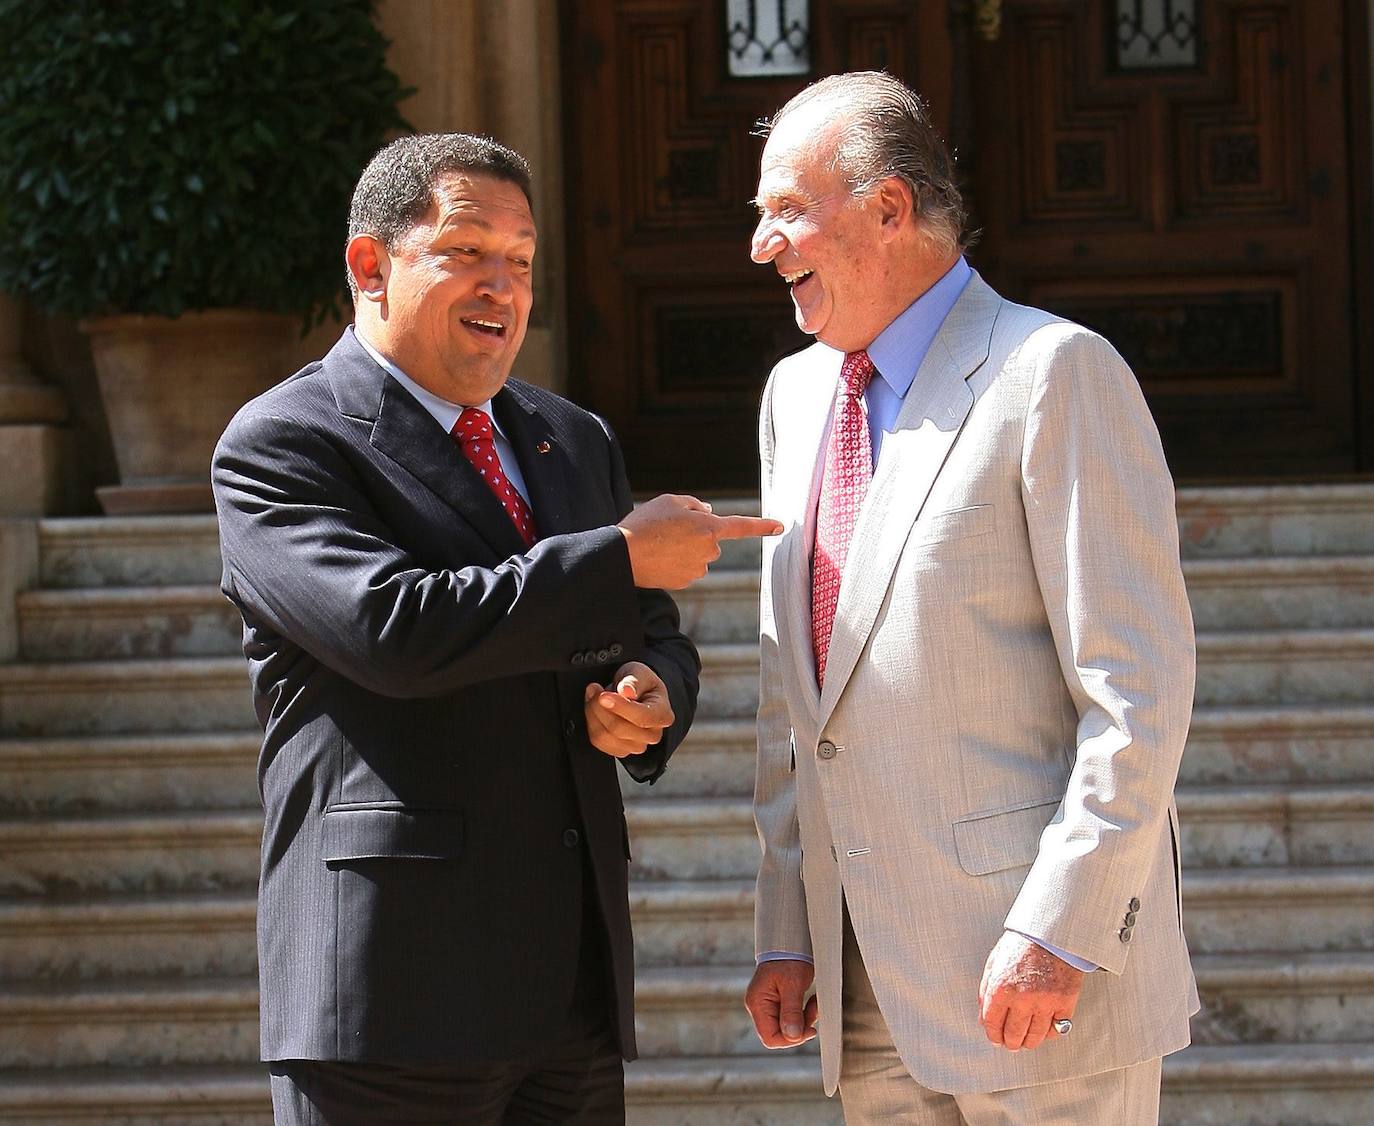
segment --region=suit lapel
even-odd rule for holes
[[[570,456],[567,442],[538,410],[532,398],[520,386],[508,384],[493,398],[493,412],[516,455],[527,490],[536,528],[540,537],[582,530],[578,524],[575,509],[577,472]]]
[[[975,400],[966,380],[986,361],[999,298],[975,274],[937,334],[904,401],[893,431],[884,438],[880,461],[863,506],[846,562],[828,655],[826,679],[819,703],[819,717],[823,725],[833,710],[863,650],[890,585],[901,551]]]
[[[815,716],[820,699],[816,678],[811,626],[811,546],[814,542],[817,499],[823,468],[822,445],[828,430],[843,355],[831,349],[822,350],[813,375],[786,388],[787,401],[773,405],[777,432],[793,439],[786,448],[785,462],[774,466],[774,490],[789,490],[777,496],[772,514],[789,526],[774,556],[773,590],[783,592],[782,599],[774,598],[780,650],[792,653],[793,675],[784,679],[797,693],[796,703]]]
[[[372,423],[370,444],[393,460],[448,505],[477,533],[499,559],[525,551],[524,543],[507,513],[452,439],[418,401],[386,373],[358,343],[350,326],[324,361],[340,413]]]

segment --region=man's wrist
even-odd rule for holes
[[[814,965],[814,959],[812,955],[792,952],[775,950],[761,953],[756,956],[756,965],[760,965],[766,962],[775,961],[792,960],[799,961]]]

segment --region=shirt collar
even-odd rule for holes
[[[359,332],[355,324],[354,329],[355,337],[367,353],[391,376],[417,400],[436,420],[446,433],[451,433],[466,405],[455,404],[432,393],[407,376],[402,370],[379,351]],[[492,403],[490,399],[476,406],[490,416],[495,432],[505,438],[492,410]]]
[[[904,398],[939,329],[972,275],[972,269],[961,255],[949,270],[932,286],[900,314],[880,333],[867,350],[878,374],[899,398]]]

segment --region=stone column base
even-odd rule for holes
[[[181,514],[214,512],[214,506],[211,486],[207,480],[204,484],[193,482],[147,482],[98,487],[95,492],[104,514],[111,516],[156,514]]]
[[[63,497],[61,469],[70,440],[68,428],[39,423],[20,424],[0,424],[0,516],[38,516],[60,510]]]

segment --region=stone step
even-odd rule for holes
[[[1253,704],[1337,702],[1358,703],[1374,701],[1374,629],[1296,629],[1288,630],[1247,630],[1204,632],[1197,634],[1197,671],[1196,701],[1202,704]]]
[[[757,873],[760,851],[748,797],[666,799],[628,803],[626,807],[632,857],[631,877],[640,880],[687,880],[729,878],[753,879]]]
[[[273,1126],[267,1071],[262,1064],[196,1065],[191,1066],[120,1068],[115,1067],[12,1069],[0,1072],[0,1122],[40,1126],[146,1126]]]
[[[101,586],[28,590],[17,597],[21,653],[31,661],[236,655],[241,649],[241,623],[237,611],[212,583],[192,585]],[[1184,565],[1195,618],[1199,630],[1356,626],[1374,624],[1374,557],[1354,556],[1190,560]],[[676,594],[684,631],[699,643],[753,642],[757,638],[758,578],[754,570],[713,570],[705,579]]]
[[[627,1126],[841,1126],[844,1120],[839,1098],[826,1099],[822,1093],[819,1060],[814,1054],[790,1051],[750,1056],[706,1056],[672,1059],[642,1059],[626,1065]]]
[[[18,813],[185,808],[247,808],[257,806],[255,767],[260,735],[255,730],[63,736],[0,740],[0,816]],[[1181,784],[1374,782],[1374,705],[1315,705],[1204,707],[1196,708],[1180,775]],[[755,762],[753,718],[699,719],[657,783],[651,786],[636,783],[622,772],[622,790],[627,801],[715,797],[746,797],[752,794]]]
[[[1179,488],[1177,500],[1182,555],[1186,558],[1258,556],[1354,554],[1374,552],[1374,484],[1353,483]]]
[[[236,608],[211,584],[35,590],[20,593],[17,599],[20,652],[27,661],[95,660],[213,656],[241,654],[242,621]]]
[[[1191,1021],[1195,1043],[1253,1043],[1374,1042],[1374,949],[1367,950],[1286,954],[1202,954],[1192,958],[1204,1007]]]
[[[634,881],[630,886],[630,904],[634,929],[637,967],[643,968],[667,966],[743,966],[753,961],[753,879],[706,879],[693,881]]]
[[[1197,630],[1374,626],[1374,554],[1363,555],[1254,558],[1246,559],[1195,559],[1184,561],[1184,572]]]
[[[0,981],[41,978],[66,981],[145,976],[187,977],[246,976],[256,973],[256,897],[251,887],[219,892],[168,894],[87,894],[75,899],[36,898],[0,900]]]
[[[1374,865],[1352,865],[1323,867],[1184,869],[1184,928],[1194,954],[1305,951],[1359,951],[1374,948]]]
[[[252,885],[257,875],[262,817],[257,809],[191,810],[0,819],[0,891],[22,895],[100,891],[209,890]],[[1296,865],[1309,868],[1374,864],[1374,785],[1179,788],[1185,867],[1196,870]],[[759,850],[747,797],[634,800],[626,806],[631,835],[632,877],[638,881],[749,880],[756,874]]]
[[[1185,783],[1208,784],[1229,782],[1286,783],[1374,782],[1374,703],[1352,704],[1201,706],[1195,708],[1179,779]]]
[[[0,891],[23,894],[100,890],[209,889],[248,885],[256,878],[262,816],[256,807],[203,810],[191,808],[139,812],[111,811],[43,817],[11,817],[0,822]],[[1179,787],[1184,866],[1199,869],[1293,865],[1308,867],[1374,864],[1374,783],[1349,784]],[[632,877],[642,880],[752,879],[760,855],[748,797],[635,798],[626,802],[633,856]]]
[[[21,592],[17,599],[21,654],[29,661],[108,660],[122,658],[160,658],[240,655],[242,642],[242,623],[239,613],[214,584],[119,587],[56,588]],[[698,642],[755,642],[758,634],[758,582],[756,573],[740,570],[716,570],[688,590],[675,593],[684,632]]]
[[[1197,636],[1198,667],[1195,702],[1200,706],[1317,703],[1363,703],[1374,699],[1374,629],[1204,631]],[[757,706],[757,650],[754,644],[702,645],[702,710],[706,717],[752,717]]]
[[[1275,1044],[1195,1045],[1165,1059],[1160,1119],[1162,1126],[1364,1126],[1371,1121],[1370,1109],[1374,1104],[1374,1044]]]
[[[209,514],[147,517],[83,517],[42,519],[39,523],[39,579],[43,588],[120,587],[218,583],[222,565],[215,517]],[[761,542],[753,539],[722,542],[720,558],[710,566],[713,572],[740,569],[758,570]],[[712,498],[713,510],[720,514],[758,515],[758,500],[745,498]]]
[[[204,979],[82,982],[76,985],[48,982],[11,982],[0,995],[0,1069],[27,1067],[74,1067],[104,1065],[156,1065],[178,1063],[249,1063],[258,1057],[258,993],[256,977]]]
[[[1368,950],[1374,943],[1374,865],[1321,867],[1192,869],[1184,871],[1184,919],[1191,949],[1196,953]],[[630,886],[641,965],[705,964],[722,965],[748,963],[752,958],[752,880],[640,881]]]
[[[1194,1040],[1199,1043],[1284,1042],[1298,1043],[1374,1042],[1374,950],[1352,952],[1242,955],[1204,954],[1193,957],[1204,1009],[1193,1021]],[[637,1027],[641,1055],[748,1055],[763,1052],[741,1000],[753,969],[748,965],[711,967],[687,966],[652,969],[640,973],[636,991]]]
[[[755,762],[755,724],[752,717],[728,719],[697,718],[684,741],[674,753],[664,774],[652,785],[642,785],[621,771],[621,789],[626,801],[710,797],[751,796],[753,791]]]
[[[1165,1060],[1160,1126],[1364,1126],[1374,1094],[1374,1045],[1277,1044],[1236,1046],[1196,1045]],[[262,1065],[242,1065],[124,1068],[13,1069],[0,1074],[0,1120],[38,1126],[87,1126],[94,1121],[121,1126],[271,1126],[270,1096]],[[839,1099],[826,1100],[821,1093],[818,1061],[812,1056],[791,1052],[766,1055],[639,1060],[626,1066],[627,1126],[840,1126],[844,1119]]]
[[[1363,484],[1307,484],[1299,485],[1182,488],[1177,492],[1181,542],[1184,558],[1357,554],[1374,552],[1374,486]],[[212,515],[147,517],[56,518],[39,521],[41,582],[44,587],[121,586],[217,582],[220,569],[216,523]],[[717,569],[757,567],[759,546],[757,540],[726,541]],[[716,512],[758,513],[756,499],[711,498]]]
[[[221,569],[216,518],[210,514],[144,517],[87,517],[46,519],[39,522],[40,585],[47,588],[218,583]]]
[[[1176,793],[1181,821],[1184,866],[1201,868],[1294,865],[1306,866],[1374,864],[1374,784],[1353,783],[1325,785],[1180,787]],[[634,801],[627,806],[634,860],[632,871],[641,879],[753,878],[757,870],[759,848],[748,797]]]
[[[16,664],[5,666],[0,681],[0,734],[8,736],[43,736],[106,733],[243,730],[256,726],[246,666],[241,658],[191,658],[45,664]]]
[[[258,806],[255,767],[261,737],[256,731],[72,736],[24,739],[0,739],[0,815],[115,810],[247,808]]]
[[[1182,787],[1177,790],[1184,867],[1213,868],[1232,866],[1325,865],[1374,864],[1374,783],[1345,783],[1324,785],[1298,785]]]
[[[91,890],[112,891],[207,890],[255,884],[263,820],[257,811],[219,810],[49,818],[17,818],[0,821],[0,891],[11,895],[66,894]]]

